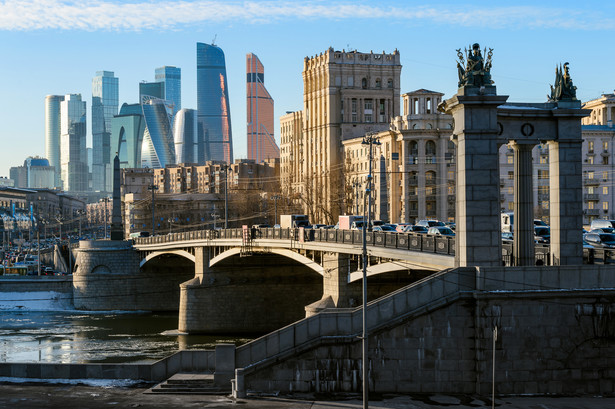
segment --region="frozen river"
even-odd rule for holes
[[[28,293],[0,293],[0,362],[43,362],[66,363],[109,362],[150,362],[167,356],[181,349],[211,349],[218,342],[234,342],[240,345],[250,339],[232,336],[180,335],[176,333],[178,318],[177,313],[139,313],[118,311],[96,312],[75,311],[62,293],[46,292],[30,292]]]

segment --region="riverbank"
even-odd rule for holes
[[[161,395],[145,394],[147,386],[128,387],[100,387],[79,385],[27,384],[0,384],[0,408],[45,409],[49,408],[78,409],[99,409],[112,407],[125,408],[199,408],[207,407],[222,409],[240,406],[249,409],[357,409],[363,407],[359,396],[349,396],[335,400],[327,400],[314,396],[300,396],[282,397],[278,396],[252,397],[236,400],[228,396],[212,395]],[[373,409],[408,409],[445,408],[450,409],[491,408],[491,402],[485,398],[478,398],[470,396],[446,396],[442,395],[400,396],[388,395],[371,399],[368,406]],[[615,409],[615,398],[587,397],[507,397],[496,399],[495,406],[499,409],[539,408],[544,409]]]

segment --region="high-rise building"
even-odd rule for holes
[[[164,66],[155,69],[155,81],[158,83],[163,83],[164,91],[164,98],[173,106],[173,117],[181,108],[181,69],[173,66]]]
[[[292,164],[291,177],[299,190],[292,193],[301,197],[305,213],[310,215],[310,220],[319,223],[334,223],[340,214],[346,211],[347,182],[346,177],[347,163],[343,159],[343,141],[363,136],[368,132],[388,130],[392,119],[399,114],[401,64],[399,51],[388,54],[361,53],[357,51],[338,51],[330,48],[324,52],[312,58],[305,57],[302,75],[304,86],[303,133],[293,141],[301,152],[302,157],[289,162],[287,157],[281,158],[281,164]],[[291,155],[297,149],[286,149],[283,155]]]
[[[199,144],[198,143],[198,130],[197,111],[190,109],[181,109],[175,116],[173,126],[173,137],[175,146],[176,160],[177,164],[198,163]]]
[[[54,187],[61,187],[60,176],[61,163],[60,160],[60,103],[64,100],[64,96],[58,95],[47,95],[45,99],[45,155],[51,164],[55,169]]]
[[[264,85],[264,67],[256,55],[252,53],[246,54],[247,92],[247,129],[248,159],[254,160],[259,163],[268,158],[280,158],[280,153],[279,148],[275,141],[274,134],[274,102]]]
[[[63,184],[63,189],[67,191],[87,191],[88,185],[88,169],[86,147],[86,102],[82,101],[81,94],[70,94],[65,96],[60,106],[60,129],[61,135],[60,139],[61,153],[61,176]]]
[[[139,85],[139,104],[142,101],[144,96],[158,98],[164,100],[166,99],[165,94],[165,84],[162,82],[140,82]]]
[[[137,168],[141,167],[141,152],[143,137],[145,130],[145,121],[142,108],[140,104],[128,104],[124,103],[121,108],[119,114],[112,119],[111,148],[111,152],[118,152],[121,168]]]
[[[151,168],[163,168],[168,165],[175,164],[175,149],[173,139],[171,123],[171,110],[164,100],[156,98],[143,97],[141,105],[146,126],[143,137],[141,153],[141,166]]]
[[[221,160],[232,164],[233,156],[231,122],[224,52],[220,48],[212,44],[197,43],[197,100],[199,137],[203,139],[205,146],[204,158],[199,158],[199,162],[211,160]]]
[[[119,93],[119,79],[115,77],[113,72],[107,71],[98,71],[92,81],[92,149],[92,189],[95,191],[112,191],[112,179],[111,174],[112,168],[111,161],[115,154],[110,148],[111,120],[118,113]]]

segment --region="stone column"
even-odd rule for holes
[[[418,209],[417,220],[426,219],[426,191],[425,158],[426,158],[425,151],[425,140],[420,138],[417,142],[417,146],[418,168],[417,174],[418,180],[417,187],[418,193],[417,197],[418,201]]]
[[[455,123],[454,135],[457,141],[456,216],[456,249],[455,258],[457,266],[498,266],[502,264],[501,245],[499,182],[498,135],[500,131],[497,121],[497,107],[505,103],[507,96],[497,96],[495,86],[488,86],[480,88],[470,87],[460,88],[457,95],[445,102],[446,112],[453,115]]]
[[[533,143],[521,143],[517,141],[510,144],[514,151],[514,246],[513,244],[514,265],[521,266],[529,266],[535,264],[535,255],[533,213],[533,200],[532,155]]]
[[[323,278],[323,299],[330,296],[336,308],[345,308],[361,304],[361,293],[356,294],[349,289],[348,277],[351,269],[350,258],[348,254],[336,253],[323,253],[322,266],[325,270],[325,274]],[[359,291],[361,288],[358,285]],[[351,268],[354,270],[357,268]]]
[[[582,141],[579,137],[577,140],[565,141],[549,141],[550,214],[551,264],[556,265],[582,265],[582,245],[581,240],[582,218],[582,154],[581,149]]]

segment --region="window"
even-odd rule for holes
[[[593,153],[594,149],[594,141],[588,141],[588,152]]]
[[[609,163],[609,157],[607,156],[603,156],[602,159],[602,164],[604,165],[608,165]]]
[[[603,177],[604,181],[607,181],[608,179],[608,171],[604,171],[603,173]]]
[[[547,170],[538,170],[538,179],[544,179],[542,180],[549,179],[549,171]]]
[[[507,163],[509,164],[513,164],[514,163],[514,159],[513,155],[508,155],[507,159]]]
[[[591,201],[587,203],[588,207],[588,209],[594,209],[594,202]]]
[[[357,122],[358,118],[357,117],[357,99],[355,98],[354,97],[351,101],[351,115],[352,113],[351,121],[353,122]]]
[[[368,79],[364,78],[362,80],[362,88],[365,89],[367,88],[367,80]]]
[[[392,79],[388,79],[387,82],[387,88],[393,88],[393,81]]]
[[[349,87],[353,87],[354,85],[353,77],[351,76],[350,75],[347,79],[347,83]]]
[[[513,211],[514,209],[514,202],[508,202],[508,210]]]
[[[591,186],[587,188],[588,195],[589,194],[593,194],[595,193],[594,188],[595,187]]]
[[[508,194],[513,194],[514,192],[514,191],[513,187],[508,187]]]
[[[608,186],[604,186],[603,189],[603,193],[604,195],[608,195]]]
[[[508,174],[508,178],[509,180],[513,180],[514,178],[514,173],[513,171],[509,171]]]
[[[608,203],[609,202],[603,202],[603,210],[608,211],[609,206]]]
[[[540,157],[540,164],[548,164],[548,156],[542,155]]]
[[[589,156],[587,159],[587,163],[589,164],[593,164],[594,163],[593,156]]]
[[[448,186],[448,194],[450,195],[454,195],[455,193],[455,191],[454,186],[450,185],[452,186]]]
[[[549,208],[549,201],[540,201],[542,209],[548,210]]]
[[[382,79],[378,78],[376,80],[376,88],[381,88],[381,80]]]
[[[594,179],[594,171],[588,171],[587,174],[587,179]]]
[[[603,141],[603,148],[604,152],[607,152],[608,150],[608,141]]]
[[[435,155],[436,151],[436,146],[434,141],[427,141],[425,145],[425,154],[428,155]]]

